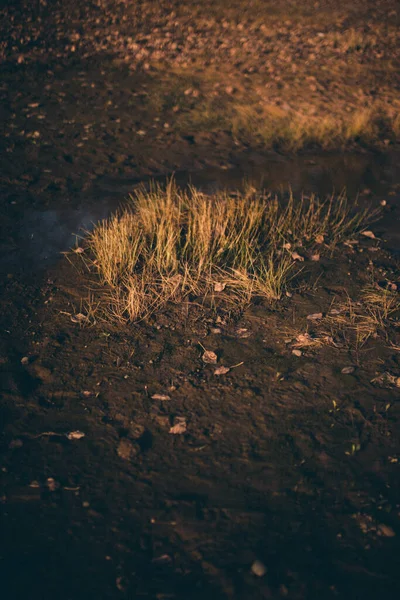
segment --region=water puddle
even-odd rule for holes
[[[350,199],[358,197],[361,204],[385,198],[393,209],[379,225],[393,249],[400,248],[399,216],[396,207],[400,198],[400,155],[338,154],[333,155],[298,157],[290,159],[281,157],[265,160],[251,158],[237,167],[225,170],[213,167],[192,173],[175,173],[175,180],[179,186],[193,185],[209,193],[222,189],[240,189],[245,181],[275,192],[284,192],[291,188],[295,194],[304,193],[315,193],[321,197],[346,189]],[[79,235],[122,205],[134,188],[143,183],[133,179],[113,179],[104,177],[96,181],[92,190],[71,207],[70,203],[57,200],[58,205],[46,210],[26,210],[20,222],[16,223],[15,244],[12,250],[3,254],[3,271],[10,272],[22,270],[26,273],[35,274],[49,267],[59,259],[60,253],[74,246]],[[165,183],[166,177],[158,177],[156,181]]]

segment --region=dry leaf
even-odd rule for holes
[[[236,333],[237,337],[242,338],[246,338],[250,337],[252,333],[246,328],[238,328],[236,331]]]
[[[206,350],[202,356],[202,359],[204,363],[209,364],[216,364],[217,362],[217,354],[212,351],[208,351]]]
[[[226,283],[220,282],[216,282],[214,285],[214,291],[217,292],[221,292],[225,289],[226,285]]]
[[[86,252],[85,251],[82,247],[78,247],[74,249],[74,252],[78,254]]]
[[[289,243],[285,243],[283,246],[284,249],[290,250],[291,248],[291,243],[287,242]]]
[[[315,313],[308,315],[307,314],[307,319],[310,320],[318,320],[323,318],[323,313],[319,312],[321,313]]]
[[[304,257],[303,257],[296,252],[293,252],[291,256],[293,260],[298,260],[296,261],[302,262],[304,261]]]
[[[369,230],[361,232],[361,236],[362,235],[368,238],[372,239],[376,239],[376,237],[374,233],[372,231]]]
[[[341,373],[344,374],[350,374],[354,372],[355,370],[356,369],[352,366],[350,366],[342,368]]]
[[[292,354],[298,357],[302,356],[302,352],[301,351],[297,349],[293,349],[292,352]]]
[[[29,357],[26,357],[26,356],[21,359],[21,364],[24,365],[29,364]]]
[[[84,437],[85,437],[85,433],[82,432],[78,430],[74,431],[72,431],[67,433],[66,436],[69,440],[78,440]]]
[[[167,401],[171,399],[170,396],[162,394],[156,394],[158,393],[154,394],[150,397],[154,400]]]
[[[322,234],[318,234],[315,238],[315,242],[318,244],[322,244],[324,241],[324,236]]]
[[[310,256],[311,260],[312,261],[316,262],[320,260],[320,254],[314,254]]]
[[[88,319],[87,318],[84,314],[80,313],[77,314],[70,317],[72,318],[70,320],[74,323],[79,323],[84,321]]]
[[[378,535],[379,535],[387,537],[394,537],[396,534],[394,530],[389,526],[385,524],[379,524],[377,527],[377,531]]]
[[[182,434],[186,432],[187,428],[186,418],[178,417],[177,416],[175,425],[170,428],[169,433],[176,435]]]
[[[218,376],[220,375],[224,375],[230,371],[230,368],[223,366],[221,366],[215,370],[214,373],[214,374]]]

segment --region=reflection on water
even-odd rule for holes
[[[285,192],[290,187],[295,192],[315,193],[322,197],[346,189],[350,199],[361,193],[360,199],[363,203],[373,196],[383,197],[391,191],[396,190],[398,201],[400,193],[400,157],[396,155],[342,155],[297,157],[292,159],[282,157],[266,160],[257,159],[253,156],[239,166],[228,170],[210,168],[194,173],[175,173],[175,179],[179,186],[193,185],[209,193],[221,189],[240,189],[245,181],[275,192]],[[77,235],[81,235],[95,223],[104,218],[121,205],[138,184],[137,180],[103,178],[97,181],[91,193],[81,197],[78,207],[71,208],[68,202],[57,201],[59,205],[48,210],[26,211],[21,221],[17,225],[18,231],[14,237],[16,243],[13,251],[3,254],[2,271],[20,269],[33,273],[46,268],[59,259],[59,254],[75,245]],[[399,229],[397,212],[387,223],[392,223],[394,232]],[[163,184],[165,178],[155,178]],[[391,197],[391,203],[395,202],[395,196]]]

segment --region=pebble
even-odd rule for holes
[[[251,570],[253,574],[259,577],[263,577],[266,573],[267,569],[263,562],[259,560],[255,560],[251,566]]]

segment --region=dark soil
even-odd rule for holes
[[[151,107],[131,95],[148,83],[149,73],[117,64],[109,52],[64,53],[63,38],[53,19],[62,3],[36,3],[42,13],[39,42],[32,41],[20,62],[12,40],[36,25],[23,1],[4,11],[11,18],[1,71],[2,110],[5,126],[1,142],[1,207],[2,291],[0,364],[2,397],[0,406],[1,530],[0,567],[2,596],[7,600],[31,599],[237,599],[393,599],[399,596],[398,560],[400,528],[399,472],[399,416],[400,337],[397,318],[361,347],[341,338],[341,344],[293,353],[293,333],[318,330],[306,317],[320,311],[325,315],[335,299],[357,298],[361,288],[372,280],[399,288],[400,155],[368,153],[288,157],[233,140],[229,132],[197,132],[189,135],[152,128]],[[98,321],[84,327],[74,317],[84,310],[90,281],[78,256],[60,257],[74,242],[74,235],[121,204],[135,184],[176,171],[179,184],[190,181],[209,191],[216,187],[237,187],[244,176],[270,189],[292,188],[324,194],[347,186],[350,196],[374,207],[386,199],[381,221],[370,227],[378,239],[362,238],[355,247],[340,245],[332,255],[325,247],[318,263],[307,260],[293,287],[293,295],[272,306],[256,302],[243,314],[226,318],[201,307],[201,299],[169,309],[138,325],[112,325]],[[218,366],[241,365],[218,377],[214,366],[203,364],[201,345],[218,354]],[[187,431],[174,435],[169,429],[185,418]],[[69,11],[64,7],[62,22],[68,25]],[[170,397],[165,400],[152,399],[155,393]],[[132,135],[143,128],[147,136]],[[86,9],[96,13],[95,2]]]

